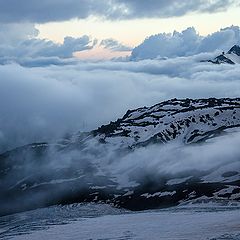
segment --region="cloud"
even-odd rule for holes
[[[20,23],[18,24],[0,24],[0,64],[5,64],[15,62],[24,66],[28,66],[32,67],[36,66],[59,65],[67,65],[77,63],[74,53],[81,51],[87,51],[96,47],[100,47],[115,52],[127,52],[132,49],[114,39],[104,39],[98,45],[98,40],[85,35],[78,38],[66,37],[62,43],[56,43],[50,40],[38,38],[39,31],[30,23]],[[207,52],[216,52],[212,57],[213,58],[217,56],[220,52],[229,50],[234,44],[240,44],[240,28],[237,26],[232,26],[221,30],[204,37],[199,35],[193,27],[188,28],[181,32],[174,31],[173,34],[169,33],[161,33],[157,35],[150,36],[141,44],[133,49],[131,55],[130,59],[133,60],[152,59],[162,57],[172,58],[182,56],[189,56]],[[23,28],[23,31],[18,30]],[[210,58],[206,58],[203,60],[210,59]]]
[[[230,27],[224,28],[219,31],[213,33],[202,39],[201,43],[198,49],[198,52],[210,52],[216,50],[216,49],[221,50],[228,50],[234,45],[240,45],[240,30],[239,26],[232,26]]]
[[[152,180],[157,179],[159,182],[159,176],[173,175],[175,179],[178,176],[182,178],[185,176],[189,177],[189,172],[200,171],[211,171],[218,168],[220,166],[225,166],[230,163],[236,162],[236,159],[239,159],[240,155],[240,151],[238,145],[240,142],[240,132],[236,132],[231,134],[214,139],[210,142],[199,145],[192,146],[186,145],[184,146],[177,142],[172,142],[162,146],[156,145],[151,145],[145,148],[140,148],[129,154],[113,162],[109,167],[111,173],[117,173],[120,181],[124,179],[126,185],[126,179],[140,180],[147,175],[151,177]]]
[[[40,1],[34,0],[19,1],[15,0],[9,0],[8,2],[1,0],[0,3],[0,22],[27,22],[42,23],[52,21],[60,21],[67,20],[73,18],[86,18],[90,15],[96,13],[104,14],[105,10],[104,10],[107,6],[105,0],[100,3],[92,0],[80,0],[82,1],[72,0],[67,1],[61,0],[44,0]]]
[[[63,43],[56,43],[52,41],[44,39],[38,39],[37,37],[39,32],[32,24],[26,23],[28,24],[4,24],[0,25],[0,64],[5,64],[11,62],[15,62],[22,63],[27,62],[30,66],[39,64],[42,62],[43,65],[50,64],[62,64],[67,63],[66,59],[73,58],[73,53],[80,51],[90,50],[97,44],[97,40],[85,35],[79,38],[65,37]],[[29,62],[32,58],[32,64]],[[18,29],[24,29],[22,31]],[[59,59],[63,59],[62,61]]]
[[[27,39],[33,38],[38,36],[39,32],[35,27],[33,23],[8,23],[4,24],[0,24],[0,44],[15,44],[20,41],[23,41]]]
[[[61,0],[44,0],[40,1],[34,0],[24,0],[26,1],[10,0],[6,1],[2,0],[0,2],[0,22],[25,22],[44,23],[52,21],[62,21],[77,18],[86,18],[92,16],[98,16],[113,20],[118,19],[124,19],[150,17],[150,18],[157,17],[165,18],[166,17],[180,16],[194,12],[206,12],[210,13],[214,12],[223,11],[233,6],[239,5],[239,0],[208,0],[204,1],[200,0],[184,0],[180,1],[176,0],[169,1],[161,0],[153,0],[149,1],[141,0],[134,0],[130,1],[124,0],[104,0],[100,1],[88,0],[71,0],[67,1]]]
[[[240,96],[240,83],[239,79],[240,71],[239,66],[219,65],[198,62],[203,58],[211,56],[203,54],[198,56],[163,60],[147,60],[136,62],[113,62],[109,61],[89,62],[69,61],[67,65],[30,68],[23,67],[15,64],[0,65],[0,152],[18,146],[33,142],[50,141],[61,138],[64,134],[79,131],[88,131],[123,116],[127,110],[145,106],[150,106],[164,100],[174,98],[236,97]]]
[[[111,39],[105,39],[101,41],[100,46],[102,46],[106,49],[108,49],[112,51],[127,52],[132,50],[132,48],[128,46],[126,46],[116,40],[109,38]]]
[[[181,32],[174,31],[173,33],[162,33],[148,37],[144,42],[132,50],[131,59],[135,60],[144,59],[151,59],[159,57],[167,57],[169,58],[181,56],[189,56],[205,52],[224,51],[229,50],[232,46],[236,44],[240,44],[240,28],[237,26],[232,26],[220,30],[205,37],[199,35],[193,27],[187,29]]]
[[[71,133],[77,131],[88,131],[117,118],[122,116],[127,110],[146,105],[151,105],[170,98],[201,97],[235,97],[240,95],[239,75],[240,71],[237,66],[228,66],[224,65],[218,66],[206,63],[200,63],[201,60],[214,58],[215,53],[203,53],[193,56],[172,58],[165,60],[146,60],[137,62],[131,61],[121,62],[117,61],[84,62],[72,57],[74,52],[92,49],[98,42],[85,35],[79,38],[66,37],[63,43],[59,44],[46,40],[37,38],[38,32],[32,23],[18,24],[2,24],[0,28],[0,63],[4,64],[0,68],[0,151],[37,141],[49,141],[60,138],[66,133]],[[239,27],[229,27],[204,38],[198,35],[194,29],[190,28],[180,33],[175,32],[174,36],[170,34],[162,34],[161,49],[167,52],[171,52],[170,56],[185,55],[193,55],[197,45],[199,52],[206,50],[213,51],[218,46],[232,46],[239,37]],[[112,39],[107,39],[101,43],[106,47],[118,51],[124,46]],[[155,44],[149,44],[150,48],[157,45],[157,40]],[[146,57],[144,48],[140,52]],[[18,65],[33,67],[38,68],[26,68]]]
[[[211,1],[193,0],[185,0],[181,1],[175,0],[170,1],[160,0],[154,0],[148,1],[140,0],[134,0],[130,1],[124,0],[115,0],[122,6],[123,12],[123,16],[132,18],[141,17],[164,17],[162,18],[177,16],[182,16],[188,13],[195,12],[206,12],[211,13],[225,10],[233,5],[236,5],[240,1],[228,0],[215,0]]]

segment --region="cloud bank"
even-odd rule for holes
[[[0,22],[25,22],[44,23],[54,21],[62,21],[77,18],[83,19],[92,16],[98,16],[113,20],[120,19],[142,18],[165,17],[181,16],[189,13],[198,12],[206,12],[210,13],[214,12],[223,11],[239,4],[239,0],[206,0],[204,1],[200,0],[184,0],[180,1],[176,0],[169,1],[161,0],[153,0],[149,1],[141,0],[133,0],[129,1],[125,0],[103,0],[99,1],[89,0],[71,0],[67,1],[61,0],[44,0],[40,1],[34,0],[27,0],[23,1],[15,0],[7,0],[9,1],[0,0]]]
[[[152,105],[164,100],[174,98],[236,97],[240,96],[240,70],[238,66],[220,65],[199,62],[202,58],[211,57],[204,54],[199,56],[162,60],[148,60],[136,62],[88,62],[76,62],[68,65],[27,68],[14,64],[0,65],[0,152],[18,146],[33,142],[50,141],[61,138],[64,134],[91,130],[123,116],[128,109]]]
[[[174,31],[173,33],[162,33],[148,37],[144,42],[132,50],[131,59],[135,60],[148,59],[153,59],[159,57],[167,57],[169,58],[183,56],[189,56],[205,52],[224,51],[228,51],[232,46],[236,44],[240,45],[240,28],[237,26],[232,26],[220,30],[209,35],[205,37],[199,35],[193,27],[187,29],[181,32]]]

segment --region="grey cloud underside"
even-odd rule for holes
[[[13,0],[7,1],[1,0],[0,3],[1,14],[0,21],[5,22],[13,22],[24,21],[39,22],[60,21],[69,19],[77,17],[82,18],[87,18],[89,15],[95,13],[93,12],[103,13],[106,6],[106,1],[100,2],[101,1],[83,0],[79,1],[75,0],[71,0],[67,1],[63,0],[42,0],[44,1],[30,0],[23,1]]]
[[[123,5],[128,11],[124,14],[129,17],[162,17],[181,16],[186,14],[190,12],[212,12],[221,11],[226,9],[238,1],[229,0],[225,1],[219,0],[208,1],[196,0],[190,0],[186,1],[186,0],[181,1],[175,0],[170,1],[160,0],[141,1],[135,0],[131,1],[123,0],[125,1],[119,0],[115,1]]]
[[[184,0],[180,1],[176,0],[169,1],[161,0],[152,0],[148,1],[142,0],[135,0],[131,1],[123,0],[104,0],[100,1],[86,0],[71,0],[67,1],[61,0],[44,0],[40,1],[34,0],[27,0],[23,1],[15,0],[0,0],[0,22],[11,22],[26,21],[42,23],[47,22],[68,20],[74,18],[86,18],[93,15],[102,17],[113,20],[118,19],[124,19],[148,17],[163,17],[181,16],[193,12],[208,12],[210,13],[225,10],[232,6],[239,4],[239,0],[205,0],[207,1],[199,0]]]

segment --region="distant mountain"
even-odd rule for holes
[[[226,53],[223,52],[222,54],[218,56],[214,59],[213,60],[209,60],[207,61],[216,64],[220,64],[224,63],[231,64],[240,64],[240,46],[236,45],[235,45]]]
[[[194,100],[190,99],[180,100],[174,99],[160,103],[151,107],[146,107],[130,110],[120,119],[107,125],[102,126],[95,130],[87,133],[79,133],[51,144],[45,143],[33,144],[15,149],[0,155],[0,215],[57,204],[61,204],[77,202],[104,202],[134,210],[138,210],[177,205],[191,200],[208,199],[225,201],[232,200],[240,200],[240,159],[236,159],[232,162],[204,171],[196,169],[192,171],[184,171],[179,174],[168,174],[156,175],[137,168],[137,159],[133,159],[136,163],[136,169],[130,169],[126,167],[126,171],[119,173],[116,166],[123,164],[126,157],[142,149],[147,149],[152,146],[157,146],[161,147],[170,142],[179,142],[181,147],[205,143],[229,132],[240,131],[240,98],[232,99],[228,98],[220,99],[211,98]],[[232,48],[228,54],[236,54],[237,48]],[[168,156],[171,160],[171,151]]]

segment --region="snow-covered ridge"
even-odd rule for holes
[[[218,56],[214,59],[212,60],[207,61],[216,64],[220,64],[224,63],[231,64],[240,64],[240,46],[236,45],[234,45],[227,53],[223,52],[222,54]]]
[[[178,140],[185,144],[196,143],[215,136],[228,128],[240,127],[240,98],[232,99],[219,99],[211,98],[209,99],[204,99],[194,100],[190,99],[180,100],[174,99],[166,101],[151,107],[145,107],[134,110],[130,110],[125,114],[123,118],[104,126],[93,132],[95,136],[100,142],[112,144],[121,147],[128,147],[145,146],[150,143],[165,143],[174,140]]]

